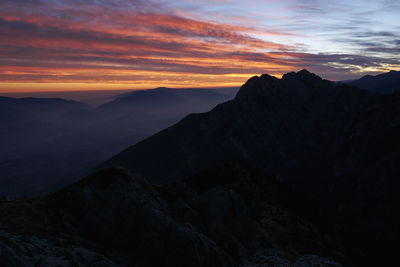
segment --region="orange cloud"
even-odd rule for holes
[[[53,84],[57,91],[61,88],[71,90],[93,88],[145,88],[159,86],[188,87],[223,86],[239,86],[251,75],[267,72],[278,75],[286,71],[310,65],[319,58],[305,53],[295,53],[296,48],[264,39],[269,36],[287,35],[283,32],[259,30],[254,28],[211,21],[205,21],[184,15],[167,14],[152,10],[138,11],[98,7],[87,9],[69,9],[48,5],[46,12],[21,8],[0,12],[0,87],[0,91],[9,90],[38,90],[42,87],[48,90],[49,86],[43,84]]]

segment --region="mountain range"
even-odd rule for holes
[[[158,88],[157,89],[136,91],[115,96],[108,102],[96,108],[80,102],[54,98],[18,98],[0,97],[0,144],[2,148],[0,152],[0,196],[15,198],[40,194],[53,191],[78,179],[98,164],[129,145],[133,144],[158,131],[177,122],[189,113],[207,111],[216,105],[232,98],[237,90],[236,88],[210,89],[184,89]]]
[[[235,99],[219,105],[209,112],[200,114],[191,114],[178,123],[123,151],[101,166],[117,166],[142,174],[154,184],[165,184],[175,181],[181,181],[199,172],[222,163],[237,161],[248,162],[272,176],[320,202],[322,210],[328,211],[327,216],[344,227],[346,231],[381,242],[389,243],[398,239],[400,218],[397,212],[400,201],[397,193],[400,161],[399,145],[400,123],[400,92],[395,92],[389,95],[375,94],[347,84],[337,85],[306,71],[287,73],[280,79],[267,75],[251,78],[242,86]]]
[[[400,92],[381,94],[362,89],[347,83],[335,83],[303,70],[286,74],[280,79],[266,74],[250,78],[240,89],[234,98],[218,105],[208,112],[188,115],[175,124],[131,146],[100,164],[92,174],[55,192],[33,198],[10,201],[0,201],[0,263],[6,266],[60,266],[83,265],[112,266],[383,266],[396,262],[399,233],[399,176]],[[104,117],[108,109],[120,109],[129,117],[123,103],[138,108],[139,102],[146,103],[147,93],[139,93],[134,97],[124,95],[96,111]],[[175,102],[167,99],[163,105],[173,107]],[[165,88],[160,88],[161,95],[170,97]],[[126,119],[109,116],[117,121]]]
[[[374,76],[370,75],[366,75],[357,80],[354,80],[345,82],[358,87],[362,89],[383,94],[390,94],[396,91],[400,91],[400,72],[392,70],[392,71]]]

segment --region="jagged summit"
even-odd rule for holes
[[[282,76],[282,79],[289,78],[301,78],[309,76],[318,76],[313,73],[309,72],[307,69],[303,69],[297,72],[292,71],[287,73]]]
[[[290,72],[282,76],[282,80],[298,80],[307,83],[314,83],[321,82],[322,80],[322,78],[315,74],[308,71],[309,70],[304,69],[300,71],[296,73],[297,72]]]
[[[282,95],[291,96],[301,95],[303,96],[311,93],[317,89],[334,87],[333,83],[323,79],[315,74],[305,69],[298,72],[290,72],[283,75],[281,79],[265,74],[259,76],[255,76],[249,79],[241,88],[238,93],[236,98],[237,100],[244,99],[258,99],[258,101],[267,97],[271,97],[271,95]]]

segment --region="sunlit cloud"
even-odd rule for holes
[[[284,72],[306,68],[330,79],[345,79],[358,76],[363,73],[385,71],[399,68],[399,34],[395,29],[400,25],[390,25],[385,29],[375,27],[366,29],[362,25],[366,22],[365,15],[354,16],[354,11],[346,11],[346,2],[337,1],[337,5],[323,1],[250,1],[245,7],[241,1],[206,1],[202,4],[189,1],[176,1],[172,4],[168,1],[113,1],[109,0],[95,1],[54,1],[4,0],[0,5],[0,90],[39,90],[41,86],[47,90],[52,87],[43,84],[55,84],[54,89],[76,90],[82,88],[145,88],[160,86],[187,87],[224,86],[239,86],[251,75],[268,73],[279,76]],[[371,22],[376,22],[382,12],[390,6],[383,2],[379,5],[368,6],[368,10],[357,10],[372,16]],[[242,7],[243,14],[236,13]],[[263,16],[259,15],[264,8]],[[392,8],[398,7],[392,3]]]

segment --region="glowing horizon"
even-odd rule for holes
[[[183,0],[173,1],[145,1],[139,0],[121,1],[103,0],[99,1],[87,0],[78,1],[46,0],[33,1],[25,0],[2,0],[0,7],[0,93],[17,92],[100,90],[133,89],[148,89],[162,86],[178,88],[193,87],[232,87],[241,85],[252,76],[267,73],[278,77],[287,72],[306,68],[326,79],[339,80],[355,78],[365,75],[400,69],[400,23],[396,17],[400,8],[400,4],[394,1],[381,0],[366,4],[359,0],[350,3],[339,0],[328,3],[319,0],[283,1],[272,0],[266,1],[207,0],[197,3]]]

